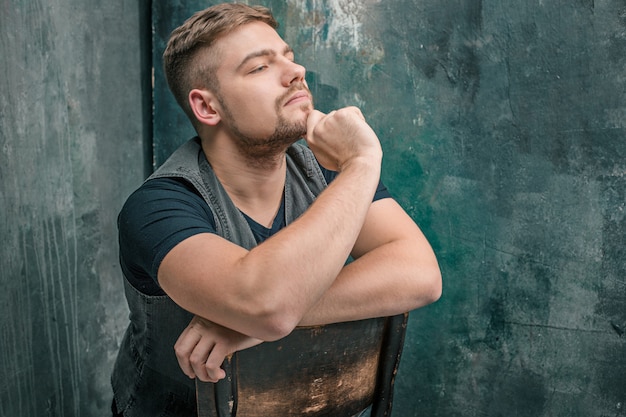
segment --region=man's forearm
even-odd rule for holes
[[[344,170],[317,199],[313,205],[295,222],[259,246],[251,250],[242,263],[241,273],[256,287],[250,294],[257,302],[268,303],[261,292],[266,288],[270,297],[278,297],[283,305],[281,314],[287,315],[286,320],[294,320],[293,327],[299,322],[302,316],[326,291],[338,275],[359,234],[378,182],[379,172],[373,164],[363,164],[359,162]]]
[[[411,224],[404,225],[410,232],[407,237],[389,242],[370,250],[342,269],[337,278],[316,304],[307,313],[299,325],[315,325],[393,315],[419,308],[437,300],[441,293],[441,275],[435,255],[426,239],[416,226],[411,230]]]

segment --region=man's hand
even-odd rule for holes
[[[215,382],[225,377],[225,373],[221,366],[225,358],[237,351],[243,350],[261,343],[260,339],[255,339],[206,320],[198,316],[194,316],[187,328],[180,335],[174,347],[179,364],[184,373],[191,378],[197,378],[206,382]]]
[[[382,152],[380,143],[375,133],[367,123],[361,111],[355,107],[347,107],[328,113],[327,115],[314,109],[309,115],[307,121],[307,135],[306,139],[309,146],[322,166],[328,169],[341,172],[349,162],[355,158],[363,157],[371,158],[379,164],[382,157]]]

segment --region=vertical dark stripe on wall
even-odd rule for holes
[[[143,138],[144,155],[143,164],[144,176],[149,176],[153,170],[154,141],[153,140],[153,109],[154,107],[152,79],[153,81],[153,41],[152,34],[153,30],[152,25],[152,0],[140,0],[140,6],[139,26],[140,34],[139,36],[141,48],[140,52],[141,56],[141,61],[142,109],[144,123]]]

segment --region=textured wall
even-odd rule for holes
[[[385,150],[384,179],[395,196],[424,229],[440,257],[445,283],[442,301],[413,313],[396,391],[395,416],[529,416],[626,416],[626,265],[625,181],[626,165],[626,4],[623,0],[554,2],[549,1],[453,0],[383,0],[267,1],[259,2],[273,8],[281,23],[280,31],[296,51],[297,59],[309,68],[308,80],[322,110],[351,104],[360,106],[379,134]],[[175,111],[157,76],[156,147],[166,154],[190,134],[183,116]],[[169,31],[192,12],[206,6],[207,2],[158,2],[155,11],[157,56]]]
[[[397,386],[394,416],[546,416],[626,416],[626,270],[625,263],[626,125],[626,5],[623,0],[558,2],[454,0],[267,1],[281,21],[283,33],[309,71],[308,79],[322,110],[354,103],[360,106],[381,137],[385,152],[384,181],[432,240],[444,270],[444,297],[436,304],[413,313]],[[151,158],[150,126],[140,108],[150,96],[142,90],[143,51],[149,51],[147,36],[141,36],[146,1],[0,1],[0,227],[0,285],[0,416],[104,416],[110,400],[109,373],[127,316],[117,266],[115,217],[126,196],[143,178],[146,157]],[[167,102],[157,62],[155,162],[192,133],[183,117]],[[172,27],[208,2],[153,2],[157,51]]]
[[[625,182],[626,166],[626,5],[623,1],[529,2],[475,1],[453,2],[423,1],[398,3],[377,15],[379,20],[370,27],[379,29],[386,51],[390,52],[372,85],[385,83],[383,76],[399,65],[415,98],[398,89],[387,96],[401,99],[398,111],[380,118],[387,145],[388,182],[419,220],[424,218],[442,261],[445,283],[443,301],[415,317],[420,325],[413,326],[399,393],[402,399],[397,416],[593,416],[626,415],[626,261]],[[411,378],[411,370],[428,377],[422,381]],[[413,136],[406,120],[417,120]],[[392,28],[379,23],[386,20],[397,22]]]
[[[151,130],[142,113],[142,86],[141,22],[146,20],[144,2],[117,0],[102,2],[75,0],[49,0],[0,1],[0,214],[0,287],[0,416],[13,417],[71,416],[84,417],[107,415],[111,399],[109,381],[112,362],[128,318],[117,259],[116,215],[126,196],[144,178],[143,135]]]

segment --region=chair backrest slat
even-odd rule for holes
[[[223,364],[228,377],[216,384],[197,381],[198,409],[199,417],[265,417],[269,416],[292,417],[351,417],[373,403],[373,416],[390,414],[394,379],[403,345],[404,331],[408,314],[396,316],[333,324],[323,326],[299,327],[288,336],[275,342],[265,343],[237,353]]]

